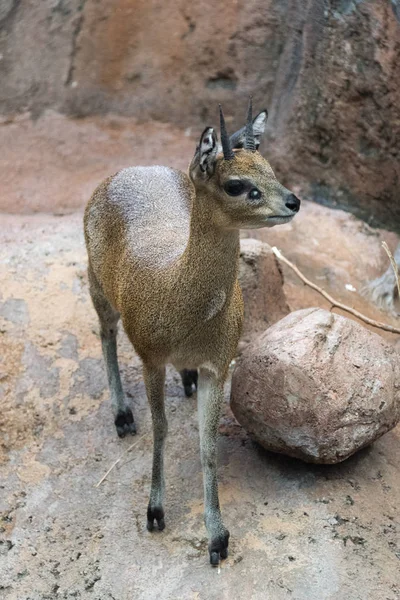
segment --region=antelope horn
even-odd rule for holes
[[[226,160],[230,160],[234,159],[234,155],[228,134],[227,134],[225,122],[223,114],[221,105],[219,105],[220,119],[220,128],[221,142],[223,150],[224,158]]]
[[[253,127],[252,112],[252,97],[250,96],[247,116],[247,120],[245,130],[245,139],[244,148],[252,152],[256,152],[256,147],[254,137]]]

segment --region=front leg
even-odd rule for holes
[[[151,367],[144,365],[144,377],[147,395],[150,404],[153,426],[153,440],[154,438],[152,479],[150,497],[147,513],[147,530],[152,531],[154,527],[154,520],[158,521],[157,524],[159,531],[165,529],[164,514],[164,507],[163,509],[165,488],[164,475],[164,444],[167,433],[167,421],[164,408],[164,398],[165,366],[159,367]]]
[[[209,536],[209,545],[210,563],[218,566],[220,558],[225,559],[228,554],[229,531],[224,526],[221,515],[218,494],[217,469],[217,438],[220,413],[223,400],[223,380],[218,378],[211,370],[201,368],[199,373],[198,392],[198,408],[199,414],[201,459],[203,470],[204,496],[205,506],[205,522]]]

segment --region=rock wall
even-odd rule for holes
[[[2,0],[0,7],[0,113],[8,115],[28,110],[35,117],[48,107],[78,116],[110,112],[172,122],[182,127],[200,127],[216,121],[216,104],[221,101],[232,126],[241,124],[248,95],[252,92],[256,106],[270,108],[269,140],[264,149],[281,177],[290,187],[297,184],[304,194],[320,202],[352,210],[373,224],[400,229],[399,173],[400,125],[400,0],[264,0],[212,2],[208,0],[40,0]]]
[[[215,120],[218,101],[223,101],[228,116],[243,119],[248,95],[253,92],[257,105],[270,104],[273,92],[275,73],[283,43],[282,28],[289,1],[255,0],[248,2],[197,0],[46,0],[36,1],[4,0],[5,4],[0,13],[1,25],[0,48],[3,58],[0,62],[1,76],[5,84],[0,91],[0,111],[9,112],[28,109],[37,114],[49,106],[80,116],[102,112],[114,111],[144,119],[171,121],[184,127],[195,126],[202,127],[206,120]]]
[[[287,37],[277,73],[271,110],[271,146],[275,168],[284,175],[289,186],[299,182],[307,194],[316,201],[352,211],[372,224],[400,230],[400,197],[398,191],[400,178],[400,2],[335,0],[327,3],[312,0],[301,19],[294,9],[298,27]]]

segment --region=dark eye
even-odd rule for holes
[[[261,198],[261,192],[256,188],[254,188],[250,190],[249,194],[249,198],[252,200],[257,200]]]
[[[238,180],[233,180],[226,182],[224,185],[224,189],[227,194],[233,196],[237,196],[241,194],[245,191],[245,185],[242,181]]]

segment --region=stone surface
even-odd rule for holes
[[[223,102],[229,127],[242,123],[248,94],[253,93],[255,106],[269,108],[269,141],[264,148],[287,187],[300,186],[304,195],[323,203],[355,211],[366,220],[399,230],[400,204],[398,199],[400,116],[400,0],[326,0],[283,0],[255,0],[251,3],[203,0],[189,3],[185,1],[133,0],[45,0],[38,2],[3,1],[0,13],[0,112],[9,116],[28,110],[36,118],[46,107],[81,116],[112,111],[144,120],[153,119],[172,122],[181,127],[201,129],[207,124],[217,124],[217,102]]]
[[[369,444],[395,426],[400,421],[400,355],[378,335],[371,333],[355,322],[321,309],[311,308],[292,313],[274,325],[247,347],[233,375],[231,397],[231,408],[239,423],[265,448],[316,463],[338,463]]]
[[[81,116],[113,111],[146,119],[152,118],[173,122],[185,127],[196,126],[204,128],[204,121],[216,117],[218,99],[227,103],[228,116],[244,117],[245,105],[250,90],[257,95],[257,103],[272,98],[273,76],[282,48],[282,34],[286,35],[288,29],[285,23],[286,5],[276,0],[256,0],[250,4],[224,1],[217,4],[207,0],[188,3],[184,0],[161,2],[157,0],[116,0],[112,4],[107,0],[47,0],[36,3],[7,0],[5,8],[0,11],[2,29],[0,36],[0,72],[2,83],[0,94],[0,111],[10,113],[28,109],[39,115],[44,108],[58,108]]]
[[[245,310],[245,316],[241,340],[245,345],[256,335],[261,333],[268,327],[287,315],[290,311],[283,289],[283,276],[278,262],[269,245],[258,240],[249,238],[241,240],[241,245],[239,269],[239,279],[243,295]]]
[[[382,225],[400,232],[400,203],[396,189],[400,175],[399,151],[400,119],[400,4],[397,0],[377,2],[361,0],[309,0],[305,3],[289,2],[286,20],[289,29],[279,61],[270,113],[271,151],[274,166],[289,187],[300,184],[302,194],[320,203],[350,210],[374,226]]]
[[[0,143],[7,151],[0,154],[0,211],[16,213],[49,212],[55,214],[64,214],[83,207],[101,180],[128,166],[162,164],[185,170],[195,149],[195,141],[173,126],[160,123],[138,124],[135,120],[113,115],[88,117],[80,119],[72,119],[48,110],[40,119],[33,121],[26,115],[21,116],[15,121],[0,125]]]
[[[168,367],[165,406],[170,430],[166,446],[166,530],[152,535],[146,529],[146,510],[151,477],[152,447],[151,419],[139,362],[122,330],[118,339],[122,379],[138,425],[137,438],[121,440],[115,434],[96,318],[88,293],[81,215],[0,215],[0,597],[10,600],[155,600],[228,600],[234,597],[258,600],[321,600],[381,598],[396,600],[400,597],[399,546],[400,464],[400,426],[383,436],[376,443],[339,464],[328,467],[309,464],[266,451],[252,443],[230,412],[228,384],[220,427],[218,470],[221,508],[231,533],[229,557],[217,572],[208,565],[206,532],[203,519],[203,488],[199,450],[196,397],[185,398],[179,375]],[[352,217],[314,204],[303,205],[309,223],[314,222],[314,239],[323,245],[328,230],[336,234],[337,246],[331,246],[330,276],[325,285],[332,294],[342,282],[345,255],[360,256],[360,262],[348,261],[346,274],[354,284],[370,258],[361,251],[366,243],[380,244],[375,236],[371,238],[364,224],[355,235]],[[295,261],[306,261],[312,278],[321,274],[319,263],[311,263],[307,243],[292,226],[270,229]],[[311,300],[302,294],[303,283],[291,283],[291,303]],[[115,461],[132,443],[136,444],[98,488],[94,487]],[[349,243],[343,256],[340,251],[346,230]],[[367,304],[362,308],[374,318],[376,308]],[[58,204],[57,189],[48,202]],[[358,307],[358,295],[350,295]]]

